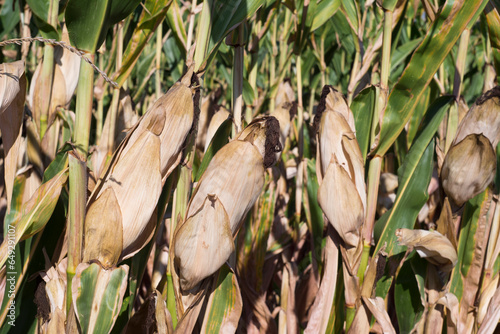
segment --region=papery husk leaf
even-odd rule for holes
[[[364,173],[364,164],[357,140],[354,138],[344,135],[342,138],[342,147],[345,154],[347,158],[348,165],[345,167],[349,174],[351,178],[354,182],[359,196],[361,200],[363,205],[363,209],[366,210],[366,189]]]
[[[234,140],[226,145],[216,153],[199,182],[199,185],[192,197],[188,208],[187,217],[191,216],[203,206],[207,195],[212,194],[216,195],[225,209],[229,218],[231,231],[234,234],[239,227],[240,222],[256,201],[261,191],[264,184],[264,173],[263,160],[261,155],[253,145],[249,142]]]
[[[16,174],[21,142],[21,129],[24,116],[24,109],[26,86],[26,77],[24,71],[24,61],[17,61],[12,63],[0,64],[0,130],[2,138],[4,155],[4,168],[5,188],[7,200],[7,212],[10,211],[14,179]]]
[[[110,333],[120,311],[127,286],[127,279],[129,270],[129,266],[123,265],[118,268],[107,270],[102,268],[96,263],[80,263],[77,268],[72,283],[72,297],[73,305],[82,333]]]
[[[447,195],[453,200],[456,205],[460,206],[467,201],[485,190],[488,185],[493,181],[496,169],[496,156],[493,148],[487,138],[481,134],[470,134],[461,141],[451,147],[446,156],[441,171],[441,177],[444,189]]]
[[[280,142],[280,129],[279,122],[274,116],[265,116],[260,118],[255,119],[235,137],[235,139],[252,143],[262,156],[264,167],[268,168],[274,164],[278,160],[283,147]]]
[[[91,260],[98,260],[104,268],[108,269],[112,267],[117,263],[123,248],[122,216],[119,203],[114,192],[114,188],[108,187],[95,202],[91,204],[87,211],[84,229],[84,249],[83,262],[87,262]]]
[[[280,129],[280,141],[283,147],[285,146],[285,141],[289,134],[291,126],[291,108],[298,107],[290,103],[282,105],[278,106],[272,111],[270,115],[274,117],[279,121]]]
[[[481,334],[494,333],[497,327],[500,320],[500,289],[497,288],[489,304],[486,314],[477,334]]]
[[[322,176],[324,177],[334,154],[338,162],[344,169],[349,172],[347,158],[346,158],[342,148],[342,138],[345,134],[349,139],[355,139],[355,136],[344,117],[340,113],[326,110],[321,117],[318,130],[318,137]],[[348,175],[352,178],[352,175]]]
[[[336,290],[338,269],[339,251],[332,238],[330,232],[327,237],[325,249],[325,259],[324,272],[320,287],[313,304],[310,317],[304,333],[308,334],[325,333],[327,328],[332,307],[334,307],[334,299]]]
[[[175,247],[174,263],[179,273],[180,282],[181,288],[185,291],[194,288],[200,281],[216,272],[225,262],[234,250],[234,243],[229,218],[221,202],[216,195],[208,195],[205,200],[203,205],[198,211],[191,215],[187,219],[176,232],[174,237]]]
[[[457,298],[454,294],[447,292],[445,295],[440,298],[437,302],[437,304],[440,304],[444,306],[449,310],[448,315],[449,319],[451,323],[455,329],[456,330],[458,322],[459,312],[459,302]]]
[[[65,333],[66,311],[66,260],[64,260],[55,267],[51,267],[45,272],[41,273],[42,278],[45,282],[43,292],[46,298],[45,301],[39,301],[38,290],[35,295],[35,302],[40,310],[41,306],[37,303],[48,303],[50,307],[50,318],[46,323],[43,318],[43,317],[39,315],[39,332],[48,334],[57,333]]]
[[[496,292],[498,288],[499,278],[498,273],[488,284],[485,288],[483,283],[483,289],[479,297],[479,305],[477,311],[477,324],[481,324],[485,318],[486,314],[488,310],[492,299]]]
[[[112,187],[121,211],[123,231],[123,249],[121,258],[125,259],[129,257],[131,253],[137,250],[135,243],[139,236],[149,230],[148,225],[155,208],[162,189],[162,178],[160,172],[160,160],[159,156],[160,148],[160,141],[157,134],[158,128],[161,128],[161,123],[153,123],[151,130],[145,130],[127,152],[123,152],[116,164],[112,166],[111,171],[102,189],[99,193],[101,197],[107,187]],[[99,196],[96,201],[100,200]]]
[[[375,318],[379,325],[382,327],[383,333],[392,333],[397,334],[391,322],[391,320],[386,310],[385,303],[384,299],[380,297],[373,298],[361,297],[364,303],[370,311]]]
[[[196,147],[200,149],[204,149],[205,152],[208,145],[207,142],[207,137],[209,126],[214,115],[215,104],[214,97],[215,94],[212,93],[202,98],[200,109],[200,113],[198,123],[198,129],[196,137]],[[210,142],[208,139],[208,143]]]
[[[456,264],[458,260],[456,249],[448,239],[440,233],[436,231],[418,230],[413,230],[404,228],[396,230],[396,234],[399,245],[406,246],[415,249],[420,256],[427,259],[430,262],[439,266],[440,270],[447,272],[451,270]]]
[[[356,188],[345,169],[340,166],[337,162],[332,162],[328,168],[325,176],[318,190],[318,202],[323,211],[334,228],[347,245],[353,247],[358,247],[360,235],[360,230],[364,220],[364,207]]]
[[[172,319],[170,314],[166,307],[165,301],[162,296],[157,290],[153,290],[153,291],[139,309],[130,319],[124,331],[124,334],[147,333],[169,334],[174,332],[173,328]]]
[[[284,104],[288,103],[292,103],[295,99],[295,93],[292,87],[291,86],[289,81],[283,81],[285,82],[280,82],[277,88],[277,90],[275,100],[275,104],[278,108]]]
[[[230,113],[223,107],[221,107],[213,116],[211,119],[206,132],[206,137],[204,149],[204,152],[206,152],[209,146],[211,141],[217,130],[224,121],[229,117],[230,117]]]
[[[470,109],[461,122],[454,140],[453,145],[462,141],[470,134],[482,134],[490,141],[493,147],[496,147],[500,139],[500,112],[500,85],[482,95]]]

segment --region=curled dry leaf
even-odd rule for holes
[[[420,256],[427,259],[430,262],[438,266],[443,271],[450,271],[457,263],[458,259],[456,250],[448,239],[440,233],[436,231],[419,230],[403,229],[405,228],[396,230],[396,236],[399,244],[411,248],[415,249]]]
[[[270,166],[276,162],[276,154],[282,149],[279,140],[279,128],[278,121],[273,117],[264,117],[253,122],[245,129],[231,142],[226,145],[216,153],[200,180],[198,186],[194,192],[187,209],[186,220],[177,226],[174,236],[174,264],[178,273],[182,290],[189,290],[197,286],[201,280],[216,272],[229,257],[234,248],[233,238],[238,230],[243,219],[258,198],[264,184],[264,169]]]
[[[492,182],[496,171],[496,154],[489,140],[483,134],[470,134],[461,141],[452,145],[445,158],[441,172],[441,177],[444,189],[446,193],[453,201],[456,205],[461,206],[467,201],[485,190],[488,185]]]

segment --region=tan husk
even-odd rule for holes
[[[355,135],[353,116],[342,95],[330,86],[324,86],[321,99],[314,122],[317,130],[319,162],[319,167],[317,171],[318,177],[321,181],[318,193],[318,201],[328,220],[334,227],[346,244],[351,247],[359,246],[361,227],[364,221],[364,216],[366,208],[366,188],[364,180],[364,166],[362,156]],[[350,266],[355,267],[354,263]]]
[[[496,169],[496,156],[493,148],[487,138],[481,134],[470,134],[461,141],[456,144],[452,145],[445,158],[441,172],[441,177],[444,189],[446,193],[453,201],[456,205],[460,206],[467,201],[485,190],[488,185],[493,181]]]
[[[211,119],[206,132],[206,139],[204,148],[204,152],[206,152],[209,146],[211,141],[217,130],[220,126],[230,115],[229,111],[227,111],[224,107],[220,107],[220,109],[215,113]]]
[[[488,138],[495,149],[500,139],[500,86],[498,86],[483,94],[470,109],[461,122],[454,140],[453,145],[462,141],[470,134],[482,134]]]
[[[85,240],[84,257],[87,261],[100,257],[100,262],[109,266],[116,265],[117,261],[129,258],[141,249],[152,237],[156,224],[155,209],[164,183],[171,172],[179,163],[187,136],[191,131],[199,109],[198,103],[199,93],[191,88],[192,80],[197,80],[191,68],[184,77],[159,99],[130,132],[117,149],[108,168],[102,174],[89,200],[85,229],[97,229],[93,232],[94,238]],[[113,236],[109,232],[110,227],[99,227],[98,220],[107,221],[108,218],[114,224],[121,220],[123,247],[117,255],[118,248],[108,248],[107,254],[98,254],[91,250],[93,244],[111,244]],[[115,203],[119,208],[102,212],[92,206],[103,207],[100,202]],[[103,195],[110,190],[113,194]],[[121,218],[117,218],[121,212]]]
[[[196,287],[200,281],[217,271],[228,258],[234,249],[233,237],[237,232],[244,217],[257,200],[264,184],[264,168],[273,164],[276,160],[276,153],[282,149],[279,140],[279,126],[277,120],[273,117],[264,117],[253,122],[245,129],[231,142],[218,151],[209,164],[191,198],[186,215],[187,219],[176,227],[174,238],[174,264],[179,277],[181,288],[185,291]]]
[[[420,257],[426,258],[428,261],[438,266],[440,270],[447,272],[451,270],[457,263],[458,259],[456,250],[448,239],[440,233],[436,231],[416,230],[402,228],[396,231],[396,236],[399,244],[416,250]]]

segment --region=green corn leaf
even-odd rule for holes
[[[462,217],[460,234],[458,242],[458,261],[452,272],[450,280],[450,291],[461,301],[464,296],[471,293],[472,286],[466,284],[470,281],[477,280],[475,287],[477,289],[478,280],[481,276],[481,270],[483,263],[486,246],[487,238],[485,240],[485,234],[489,229],[486,225],[489,220],[487,216],[490,205],[491,197],[488,190],[476,196],[465,204],[464,212]]]
[[[124,265],[114,269],[106,270],[102,268],[96,263],[91,264],[81,263],[77,268],[73,281],[72,287],[73,303],[82,333],[87,333],[104,334],[110,332],[118,315],[121,308],[122,301],[127,286],[128,266]]]
[[[36,25],[40,30],[41,35],[45,38],[49,38],[59,40],[60,38],[58,30],[59,30],[59,25],[53,25],[49,23],[50,8],[52,0],[26,0],[27,3],[32,11],[34,15],[34,21]]]
[[[222,333],[227,331],[236,329],[242,312],[242,299],[240,289],[234,273],[226,264],[215,274],[214,280],[214,285],[208,301],[206,315],[202,326],[201,333]]]
[[[228,33],[234,29],[242,22],[254,14],[266,1],[264,0],[235,0],[230,2],[221,0],[207,0],[204,3],[200,18],[196,39],[196,48],[194,58],[196,68],[194,69],[198,72],[204,71],[208,65],[214,58],[221,43]]]
[[[352,102],[350,107],[354,115],[356,130],[356,136],[364,161],[366,161],[366,156],[369,149],[371,127],[376,98],[377,96],[376,87],[372,86],[361,91]]]
[[[91,0],[87,1],[73,0],[69,0],[66,8],[65,17],[71,43],[76,47],[87,52],[94,53],[100,46],[104,40],[108,29],[113,25],[127,17],[137,6],[141,0]]]
[[[381,128],[379,144],[374,153],[378,155],[384,155],[396,139],[413,113],[418,101],[439,67],[454,45],[469,22],[477,12],[482,10],[487,2],[482,0],[470,0],[458,5],[453,1],[447,1],[443,6],[439,15],[436,19],[422,42],[413,54],[412,58],[398,82],[390,93]]]
[[[311,29],[311,33],[320,27],[334,15],[340,6],[342,0],[323,0],[317,4],[316,12],[313,18]]]
[[[414,263],[421,267],[426,268],[426,260],[414,255],[415,253],[405,261],[395,281],[395,287],[394,291],[396,315],[398,320],[399,330],[402,333],[410,333],[415,325],[421,318],[425,309],[423,302],[425,302],[425,296],[422,298],[418,280],[424,278],[414,271]]]
[[[22,205],[20,213],[16,215],[11,224],[15,229],[15,245],[21,240],[28,238],[41,230],[49,220],[56,205],[62,189],[68,177],[68,170],[64,169],[51,179],[39,187],[32,196],[29,201]],[[0,246],[0,269],[6,261],[8,254],[8,240],[5,240]]]
[[[383,246],[390,259],[395,255],[394,261],[401,257],[404,251],[404,246],[398,245],[395,233],[398,228],[413,228],[416,219],[420,210],[427,200],[428,196],[427,189],[432,175],[434,151],[434,142],[433,137],[439,126],[453,97],[441,97],[432,105],[427,113],[428,119],[431,119],[415,141],[398,172],[399,184],[395,202],[392,208],[385,213],[375,224],[374,233],[377,244],[375,252],[376,254]],[[386,296],[386,295],[392,283],[392,277],[390,273],[377,283],[377,296]]]
[[[146,45],[153,35],[160,23],[164,20],[172,0],[161,0],[157,1],[151,0],[147,0],[144,5],[144,9],[141,15],[138,23],[124,52],[122,65],[118,72],[115,74],[114,79],[120,88],[124,84],[126,80],[130,75]]]

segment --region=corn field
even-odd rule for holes
[[[1,0],[0,14],[0,231],[0,333],[20,333],[500,333],[500,173],[497,169],[500,153],[500,0]]]

